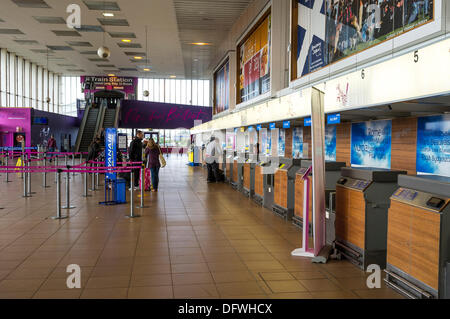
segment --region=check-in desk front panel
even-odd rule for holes
[[[233,163],[232,178],[232,182],[237,183],[238,181],[238,162],[235,158],[233,161]]]
[[[243,181],[243,185],[246,189],[250,189],[250,169],[251,171],[250,165],[249,163],[245,163],[244,166]]]
[[[303,179],[304,171],[303,173],[302,169],[296,174],[295,187],[295,208],[294,212],[296,219],[302,223],[303,219],[304,192],[305,181]],[[312,197],[312,180],[311,176],[308,176],[309,181],[311,186],[309,196],[309,222],[312,223],[312,212],[313,206]]]
[[[262,168],[260,165],[256,165],[255,168],[255,195],[257,195],[262,198],[264,194],[264,184],[263,179]]]
[[[438,195],[401,186],[391,197],[391,204],[388,217],[387,269],[387,280],[406,292],[407,296],[411,295],[415,298],[430,298],[430,294],[434,298],[450,298],[450,269],[449,265],[450,259],[450,192],[446,197],[444,193]],[[414,181],[419,181],[419,177],[407,176],[401,176],[399,183],[404,179],[411,187],[420,187]],[[426,293],[420,293],[422,289]],[[398,280],[399,275],[402,279]]]
[[[362,250],[364,250],[365,244],[365,203],[363,190],[348,188],[337,184],[336,189],[336,214],[335,229],[336,237],[345,241],[357,247]]]
[[[287,209],[288,205],[287,200],[288,202],[288,174],[287,170],[283,169],[277,169],[274,175],[274,203],[282,207]]]

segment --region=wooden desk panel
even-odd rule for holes
[[[231,164],[232,163],[228,162],[226,164],[226,175],[229,180],[231,177]]]
[[[439,263],[440,228],[440,214],[411,206],[411,270],[410,272],[411,276],[423,282],[438,291]]]
[[[256,165],[255,168],[255,194],[259,195],[259,196],[263,197],[263,180],[262,167],[258,165]]]
[[[234,161],[233,166],[233,176],[232,180],[237,183],[238,181],[238,163],[235,159]]]
[[[250,190],[250,164],[246,163],[245,162],[244,166],[243,183],[244,187],[249,190]]]
[[[282,169],[277,169],[274,175],[274,203],[282,207],[287,208],[287,182],[288,180],[287,171]]]
[[[303,218],[303,213],[304,193],[304,182],[301,175],[296,175],[295,188],[295,203],[294,214],[299,217]],[[312,212],[313,207],[312,196],[312,188],[309,195],[309,222],[312,222]],[[311,181],[311,177],[307,177],[310,179]]]
[[[398,268],[406,273],[410,273],[410,231],[410,210],[411,206],[393,200],[389,209],[388,214],[387,248],[387,263],[388,263]]]
[[[335,223],[336,227],[336,236],[362,249],[365,249],[365,203],[363,193],[355,190],[350,189],[337,185],[336,190],[336,219]]]

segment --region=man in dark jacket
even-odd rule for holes
[[[93,161],[96,160],[100,153],[101,153],[100,140],[97,136],[93,141],[89,147],[89,151],[87,160],[89,161]]]
[[[143,136],[143,132],[139,130],[138,130],[135,137],[131,143],[130,142],[129,153],[129,157],[131,162],[141,162],[142,164],[143,159],[142,155],[143,149],[143,142],[142,144]],[[134,185],[136,188],[139,187],[140,169],[134,169]],[[133,166],[137,166],[139,164],[133,164]]]

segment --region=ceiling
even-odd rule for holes
[[[116,75],[163,78],[173,76],[180,78],[207,78],[212,70],[217,48],[224,39],[234,23],[252,0],[118,0],[112,1],[78,0],[0,0],[0,46],[42,66],[47,66],[47,52],[49,52],[49,69],[54,72],[69,75],[104,75],[112,73]],[[81,29],[69,29],[65,21],[69,15],[66,11],[69,4],[78,4],[81,9]],[[111,57],[103,61],[97,56],[96,51],[103,44],[111,50]],[[103,12],[113,13],[115,17],[104,17]],[[210,44],[203,46],[193,45],[198,42]],[[129,43],[122,42],[122,39],[130,39]],[[142,60],[136,60],[134,56],[141,56]],[[149,56],[146,60],[146,50]],[[143,70],[149,68],[149,73]]]

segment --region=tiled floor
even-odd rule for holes
[[[366,285],[364,273],[346,261],[332,261],[324,265],[312,264],[309,259],[291,257],[289,252],[300,246],[301,234],[298,229],[257,205],[225,184],[206,184],[205,169],[186,166],[187,157],[169,158],[168,167],[161,169],[161,184],[159,193],[146,193],[145,202],[148,208],[134,210],[143,217],[131,219],[125,217],[129,212],[129,205],[102,206],[97,203],[102,200],[103,191],[95,191],[93,197],[82,198],[82,180],[80,174],[71,178],[71,199],[75,209],[70,210],[70,218],[60,221],[51,219],[56,210],[54,174],[48,176],[49,188],[41,188],[42,178],[40,174],[33,176],[32,191],[37,192],[30,198],[22,199],[22,183],[16,176],[11,176],[13,182],[4,184],[4,174],[0,176],[0,219],[0,298],[388,298],[401,298],[397,293],[383,285],[381,289],[369,290]],[[66,267],[70,264],[78,264],[81,268],[81,289],[68,289]]]

